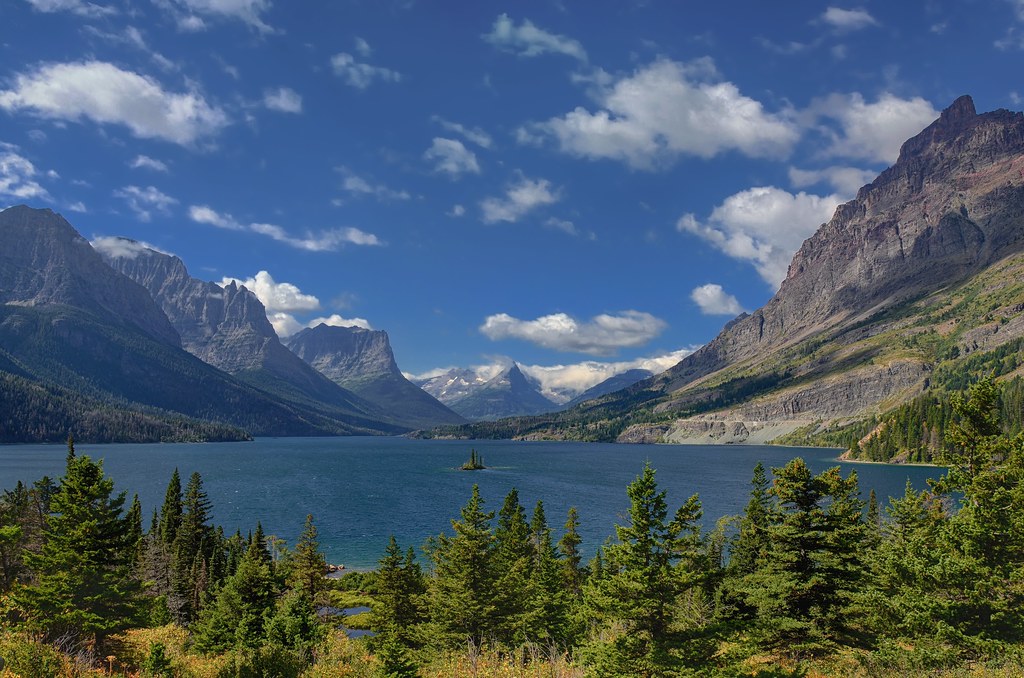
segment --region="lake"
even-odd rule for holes
[[[343,438],[265,438],[246,443],[76,445],[77,453],[104,459],[104,468],[119,490],[140,494],[147,529],[153,510],[159,508],[174,467],[178,467],[184,487],[193,471],[200,472],[213,507],[213,520],[231,534],[238,528],[245,534],[261,521],[265,531],[294,544],[308,513],[313,513],[327,561],[357,569],[374,567],[392,533],[403,547],[420,547],[428,536],[451,531],[450,522],[469,498],[472,484],[478,484],[488,509],[497,511],[509,490],[515,486],[529,517],[537,500],[542,500],[556,540],[560,537],[569,506],[578,507],[585,550],[590,553],[623,522],[629,504],[624,488],[640,473],[646,460],[656,469],[659,488],[666,489],[671,513],[694,492],[701,496],[705,528],[712,528],[720,516],[740,513],[747,502],[753,468],[758,461],[776,468],[801,455],[815,472],[837,465],[858,473],[864,499],[873,488],[881,500],[902,495],[907,479],[919,490],[942,470],[928,467],[838,463],[836,450],[763,446],[691,446],[545,442],[416,440],[382,437]],[[63,473],[66,450],[64,445],[0,445],[0,488],[9,489],[19,480],[30,483],[47,474],[56,479]],[[488,470],[469,472],[455,470],[469,458],[471,447],[481,453]]]

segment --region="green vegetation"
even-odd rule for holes
[[[471,454],[469,459],[460,466],[460,470],[467,471],[485,470],[486,468],[483,463],[482,455],[478,455],[475,449],[471,449]]]
[[[557,541],[540,501],[528,513],[514,488],[492,512],[476,486],[448,532],[427,541],[427,567],[418,562],[414,550],[389,539],[377,570],[328,581],[312,515],[294,549],[275,558],[259,523],[251,534],[227,536],[209,523],[210,506],[197,473],[184,486],[176,471],[147,531],[142,528],[142,506],[115,494],[99,463],[69,451],[65,476],[16,487],[0,495],[0,652],[13,672],[23,676],[100,675],[103,670],[145,676],[755,676],[1014,676],[1024,671],[1024,434],[1007,434],[1000,404],[1011,398],[988,378],[950,398],[944,445],[949,471],[920,493],[910,489],[884,509],[860,496],[855,472],[845,477],[835,468],[814,474],[800,458],[772,471],[756,466],[745,512],[704,532],[697,495],[671,509],[650,465],[626,488],[630,510],[589,565],[581,563],[578,513],[571,509]],[[373,628],[373,637],[351,641],[317,613],[318,606],[369,603],[371,612],[344,619],[347,626]]]

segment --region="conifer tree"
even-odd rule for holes
[[[498,574],[496,602],[497,607],[495,623],[493,631],[498,641],[510,645],[518,645],[526,641],[529,631],[526,618],[531,596],[530,583],[534,560],[534,548],[531,542],[530,528],[525,517],[525,511],[519,501],[517,489],[512,488],[506,497],[499,512],[495,534],[494,568]]]
[[[469,641],[479,645],[490,639],[495,629],[497,575],[494,563],[494,536],[489,524],[495,513],[484,511],[484,503],[478,487],[474,484],[470,500],[461,511],[461,520],[452,520],[453,536],[441,535],[431,542],[429,552],[434,564],[434,574],[430,588],[430,605],[435,634],[441,646],[453,647],[460,646]]]
[[[587,657],[596,674],[607,676],[675,676],[688,663],[706,661],[707,657],[692,657],[710,650],[706,644],[696,642],[692,620],[681,620],[675,615],[680,598],[698,586],[702,574],[691,569],[698,561],[700,503],[695,496],[690,498],[669,521],[664,491],[657,491],[654,470],[647,463],[642,474],[627,487],[630,500],[629,524],[616,526],[616,541],[606,547],[604,571],[601,577],[592,577],[584,590],[589,612],[601,633],[588,649]],[[684,649],[687,643],[693,643],[695,647]],[[609,636],[611,629],[620,629]]]
[[[562,561],[563,580],[568,591],[574,596],[578,596],[581,592],[585,576],[585,570],[582,565],[582,556],[579,548],[583,540],[578,533],[579,521],[577,507],[570,507],[564,527],[565,531],[558,543],[558,548],[562,556]]]
[[[169,547],[174,542],[182,516],[182,492],[179,471],[175,468],[165,493],[165,498],[160,513],[159,531],[161,541]]]
[[[26,563],[35,573],[35,582],[15,592],[14,599],[27,616],[29,627],[42,631],[51,639],[67,635],[101,648],[107,635],[129,628],[139,616],[139,584],[132,575],[131,546],[128,542],[131,526],[122,513],[126,494],[113,495],[113,481],[105,476],[100,462],[94,462],[87,456],[76,456],[70,442],[66,470],[52,499],[41,552],[25,552]]]
[[[204,594],[209,584],[208,560],[212,550],[212,529],[207,523],[211,506],[203,487],[200,473],[194,472],[190,478],[181,507],[181,514],[172,546],[173,560],[173,590],[181,603],[177,611],[179,620],[187,624],[195,619],[202,604]]]
[[[320,551],[319,546],[317,529],[313,521],[313,515],[307,514],[303,531],[294,550],[289,559],[289,568],[288,585],[294,589],[302,589],[313,601],[325,585],[324,575],[326,571],[326,562],[324,554]]]
[[[546,644],[563,644],[570,634],[568,615],[568,596],[563,577],[562,565],[551,539],[551,531],[547,524],[542,502],[538,500],[530,524],[530,541],[533,548],[532,565],[527,589],[528,595],[525,613],[525,640]]]

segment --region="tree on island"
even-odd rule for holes
[[[461,466],[460,470],[472,471],[475,470],[482,470],[486,468],[483,463],[482,456],[477,453],[475,449],[471,449],[471,454],[470,459]]]

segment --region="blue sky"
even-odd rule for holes
[[[124,235],[180,256],[196,278],[248,280],[283,336],[322,318],[388,330],[401,368],[415,375],[453,366],[496,366],[517,359],[552,388],[585,388],[610,373],[608,366],[665,366],[712,337],[734,314],[761,306],[777,289],[793,251],[844,201],[895,159],[900,145],[961,94],[972,94],[979,110],[1023,108],[1024,0],[685,3],[673,0],[497,2],[204,0],[7,0],[0,4],[0,206],[22,203],[58,210],[90,240]]]

